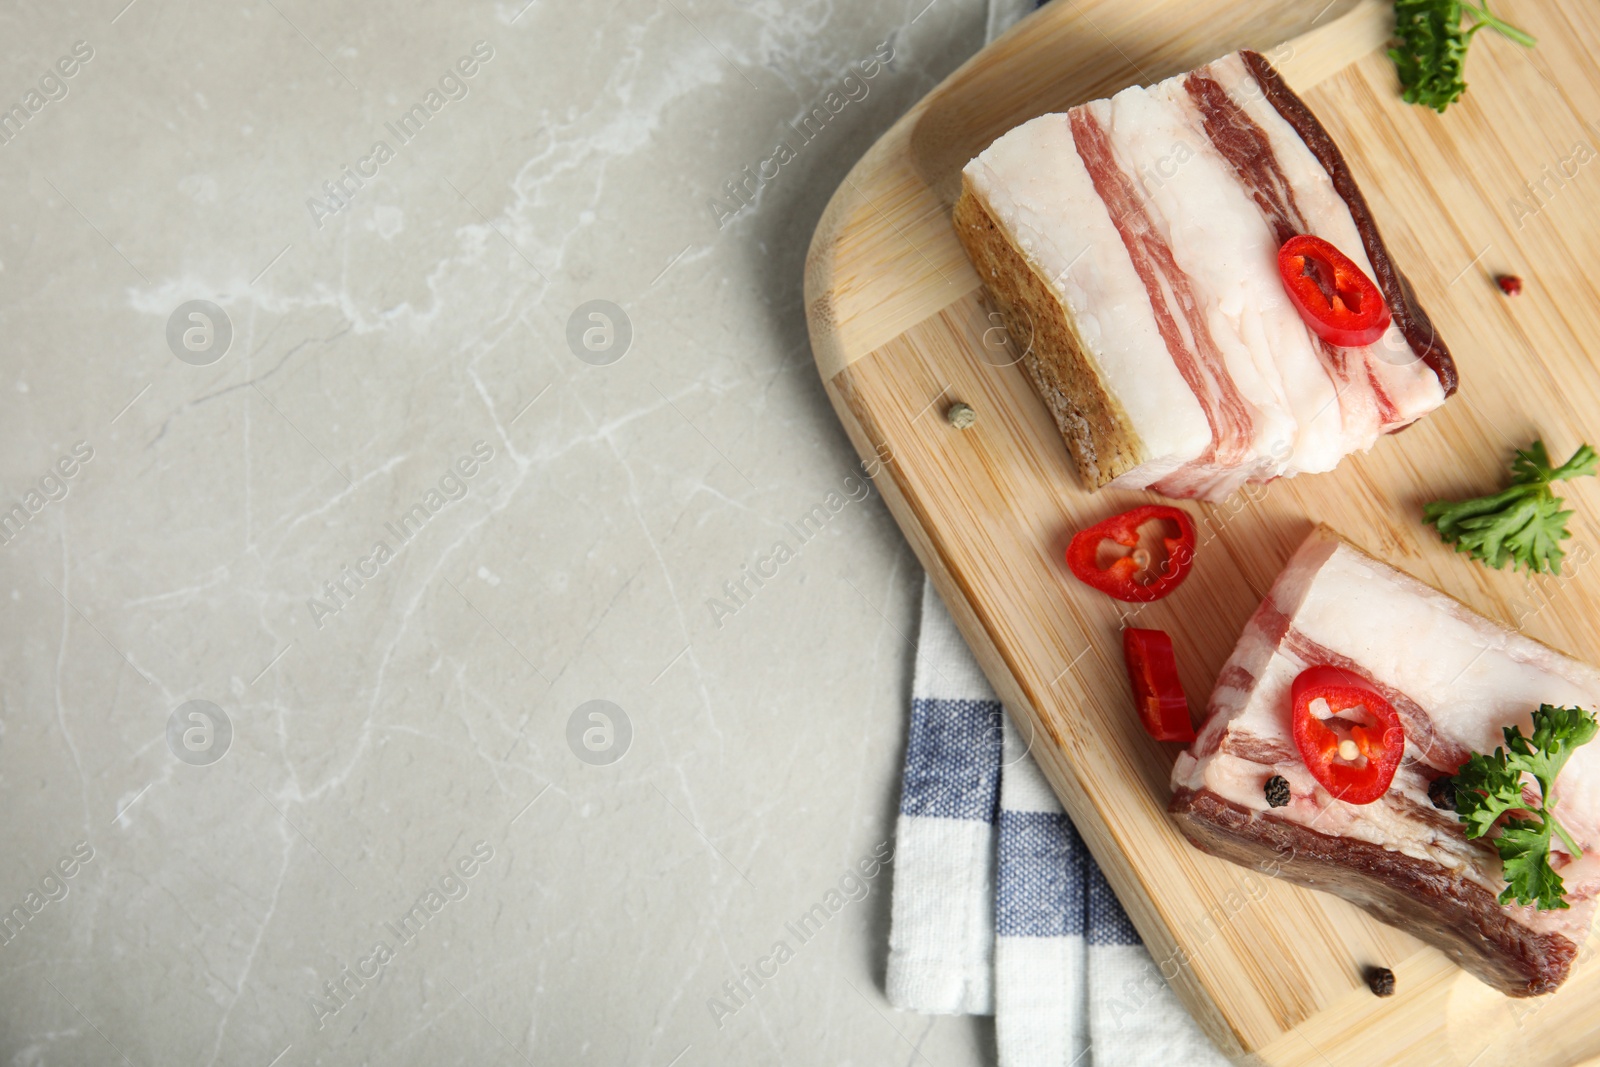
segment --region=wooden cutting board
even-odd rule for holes
[[[1191,703],[1201,707],[1241,628],[1296,545],[1318,520],[1488,615],[1590,662],[1600,662],[1600,566],[1593,562],[1555,580],[1495,572],[1453,554],[1418,519],[1423,502],[1500,489],[1512,450],[1541,435],[1560,459],[1585,438],[1600,445],[1600,373],[1589,353],[1600,333],[1600,10],[1593,0],[1498,0],[1495,12],[1540,38],[1532,53],[1485,32],[1470,52],[1468,95],[1444,116],[1401,103],[1392,66],[1381,50],[1393,16],[1378,0],[1295,3],[1255,0],[1056,0],[967,63],[898,122],[853,169],[819,223],[806,268],[806,298],[814,353],[833,404],[861,455],[886,460],[877,485],[1067,809],[1177,992],[1220,1048],[1253,1064],[1572,1064],[1600,1054],[1600,971],[1588,951],[1561,992],[1518,1002],[1490,990],[1420,943],[1336,898],[1273,881],[1195,851],[1164,816],[1174,746],[1150,742],[1137,725],[1121,660],[1119,604],[1073,581],[1061,556],[1072,532],[1148,498],[1136,492],[1086,492],[1045,409],[1032,393],[949,222],[961,166],[1003,132],[1031,117],[1185,71],[1242,46],[1267,52],[1342,145],[1395,255],[1455,353],[1463,387],[1442,410],[1330,473],[1271,483],[1222,505],[1189,505],[1203,540],[1194,571],[1176,595],[1138,611],[1138,624],[1171,632]],[[1600,489],[1594,478],[1566,489],[1576,545],[1594,548]],[[1398,994],[1380,1001],[1361,982],[1364,965],[1393,967]],[[943,412],[956,399],[976,408],[976,426],[955,431]],[[1499,271],[1523,276],[1527,291],[1511,300],[1492,284]]]

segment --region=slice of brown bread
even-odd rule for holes
[[[1019,353],[1033,386],[1053,416],[1083,481],[1094,490],[1147,461],[1146,450],[1118,400],[1105,386],[1095,360],[1082,339],[1071,314],[1050,283],[1007,239],[964,175],[963,190],[954,210],[955,230],[1002,317],[1013,353]]]

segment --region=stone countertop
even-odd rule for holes
[[[840,5],[822,0],[552,0],[387,5],[73,1],[10,6],[0,32],[0,322],[0,575],[8,602],[0,660],[0,1064],[973,1064],[993,1060],[988,1021],[898,1014],[883,999],[891,847],[921,573],[836,423],[810,360],[801,299],[802,258],[825,200],[876,136],[982,42],[984,9],[976,0]],[[820,902],[829,919],[800,937],[792,924]]]

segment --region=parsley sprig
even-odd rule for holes
[[[1395,0],[1396,34],[1400,43],[1388,53],[1397,66],[1405,102],[1428,106],[1441,113],[1465,92],[1464,59],[1473,36],[1481,29],[1489,27],[1520,45],[1532,48],[1537,42],[1531,35],[1489,14],[1486,0],[1477,5],[1461,0]],[[1462,27],[1464,15],[1471,15],[1474,21],[1469,27]]]
[[[1552,834],[1559,837],[1575,860],[1582,852],[1556,817],[1555,779],[1576,748],[1593,739],[1600,728],[1594,715],[1582,708],[1543,705],[1532,714],[1533,737],[1524,737],[1519,726],[1504,727],[1505,747],[1497,747],[1493,755],[1473,754],[1454,776],[1456,810],[1469,838],[1484,838],[1502,817],[1509,815],[1493,842],[1501,858],[1506,887],[1498,897],[1499,903],[1536,904],[1540,910],[1568,908],[1562,879],[1548,862]],[[1523,793],[1523,774],[1531,775],[1540,787],[1539,807],[1530,807]]]
[[[1499,570],[1508,562],[1532,573],[1559,573],[1564,552],[1559,543],[1570,536],[1565,522],[1574,512],[1562,509],[1562,500],[1552,491],[1552,483],[1595,474],[1600,457],[1589,445],[1583,443],[1565,463],[1553,468],[1543,442],[1537,440],[1525,451],[1518,451],[1512,465],[1512,486],[1501,493],[1457,502],[1436,501],[1423,507],[1423,522],[1434,525],[1443,541]]]

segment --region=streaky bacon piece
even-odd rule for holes
[[[1562,822],[1584,853],[1576,860],[1558,848],[1551,861],[1564,880],[1569,909],[1541,911],[1532,906],[1501,906],[1496,899],[1504,884],[1498,854],[1487,839],[1468,840],[1455,814],[1434,808],[1428,793],[1434,779],[1454,773],[1470,754],[1503,744],[1502,726],[1531,727],[1531,712],[1543,702],[1600,709],[1600,672],[1478,615],[1455,600],[1360,551],[1325,528],[1317,528],[1294,554],[1249,622],[1221,674],[1197,740],[1173,767],[1171,811],[1183,833],[1202,850],[1341,896],[1432,943],[1486,983],[1514,997],[1546,993],[1560,986],[1588,933],[1600,887],[1600,743],[1578,748],[1557,780]],[[1289,693],[1301,670],[1323,664],[1341,667],[1372,683],[1400,714],[1406,733],[1405,755],[1387,794],[1367,805],[1334,800],[1305,767],[1292,740]],[[1264,798],[1264,784],[1276,774],[1290,782],[1291,802],[1274,809]]]
[[[1243,51],[1166,81],[1032,120],[998,139],[965,168],[956,229],[1015,337],[1030,338],[1022,363],[1066,439],[1081,474],[1092,485],[1152,489],[1170,496],[1221,499],[1247,482],[1325,470],[1438,407],[1457,386],[1454,365],[1404,276],[1396,268],[1344,159],[1322,126],[1262,57]],[[1334,245],[1372,278],[1392,310],[1393,324],[1380,339],[1365,347],[1336,347],[1313,334],[1285,293],[1277,268],[1277,248],[1300,233],[1314,235]]]

